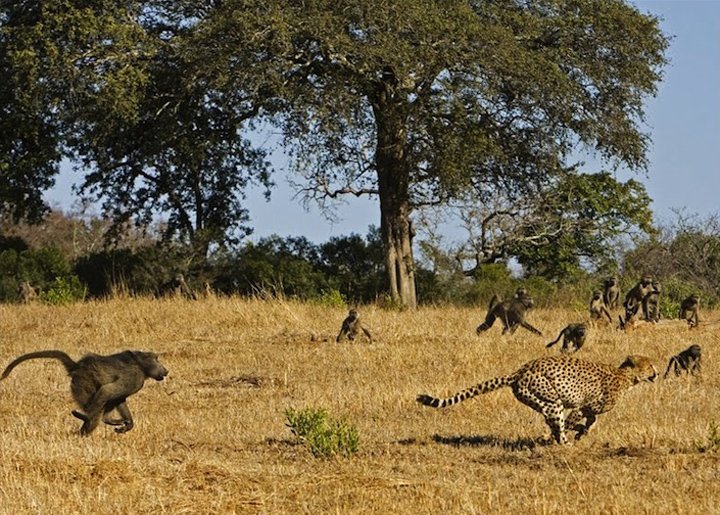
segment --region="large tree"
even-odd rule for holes
[[[344,0],[267,0],[260,6],[248,0],[228,0],[219,6],[207,20],[206,44],[200,45],[202,58],[215,69],[228,69],[239,56],[250,51],[270,83],[284,87],[285,116],[277,119],[284,129],[295,169],[304,176],[304,193],[323,202],[345,194],[378,196],[391,297],[411,307],[416,304],[411,214],[420,205],[441,204],[458,195],[472,192],[481,203],[500,192],[509,199],[520,198],[532,184],[547,183],[574,171],[567,158],[579,145],[598,154],[600,159],[635,169],[645,169],[648,137],[641,129],[644,99],[655,94],[668,42],[654,17],[640,13],[631,3],[618,0]]]
[[[17,140],[25,135],[24,128],[37,118],[47,125],[34,132],[45,136],[47,152],[63,150],[73,158],[83,175],[78,190],[88,198],[103,201],[103,211],[122,229],[131,218],[141,226],[164,214],[166,235],[191,242],[202,258],[211,244],[234,242],[249,231],[247,210],[242,206],[243,191],[252,182],[270,187],[269,168],[264,152],[251,144],[246,137],[249,122],[256,116],[265,97],[256,90],[253,82],[236,71],[232,85],[219,92],[194,59],[193,36],[213,2],[183,2],[112,0],[90,3],[80,0],[50,0],[46,2],[3,3],[0,19],[7,49],[0,57],[0,63],[19,79],[6,88],[18,98],[7,103],[13,111],[25,110],[28,121],[13,131]],[[36,159],[46,159],[47,177],[56,171],[57,161],[36,152]],[[0,170],[13,153],[0,147]],[[37,196],[46,184],[35,181],[29,185]],[[36,105],[25,106],[32,99]]]

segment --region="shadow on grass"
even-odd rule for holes
[[[551,445],[551,443],[548,439],[536,438],[537,439],[528,438],[508,439],[500,438],[490,435],[458,436],[443,436],[435,434],[432,438],[436,443],[458,447],[466,446],[485,447],[499,447],[508,450],[514,451],[531,450],[538,447]]]

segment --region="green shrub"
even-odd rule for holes
[[[708,434],[706,442],[695,442],[696,449],[700,452],[716,452],[720,451],[720,431],[717,425],[714,420],[711,420],[708,426]]]
[[[356,428],[342,419],[338,420],[334,419],[322,408],[307,408],[300,410],[289,408],[285,411],[286,424],[294,435],[307,446],[315,457],[328,457],[338,455],[348,456],[358,451],[359,445],[359,435]]]
[[[344,308],[347,303],[345,299],[340,291],[336,289],[323,290],[319,296],[311,300],[320,305],[325,307],[332,308]]]
[[[40,297],[42,301],[52,305],[57,305],[66,304],[84,299],[86,291],[85,288],[76,275],[62,277],[57,277],[47,291],[41,292]]]

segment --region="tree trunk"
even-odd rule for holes
[[[410,308],[415,308],[417,304],[415,285],[414,262],[412,247],[412,230],[410,220],[409,182],[410,176],[405,149],[405,126],[401,123],[390,123],[381,110],[376,110],[377,134],[377,145],[375,158],[378,177],[378,185],[381,214],[381,234],[383,243],[391,297],[393,301]]]

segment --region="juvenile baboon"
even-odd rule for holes
[[[22,303],[29,303],[37,299],[38,295],[38,290],[34,287],[27,281],[23,281],[19,284],[18,291],[18,295]]]
[[[699,295],[693,294],[682,301],[679,312],[679,319],[687,321],[690,328],[697,327],[699,323]]]
[[[701,346],[694,344],[676,355],[670,358],[667,369],[663,377],[666,378],[672,368],[676,376],[678,376],[683,372],[694,375],[701,373]]]
[[[343,320],[340,331],[336,339],[336,343],[340,343],[342,337],[346,335],[349,341],[354,340],[361,330],[365,334],[369,341],[369,343],[372,343],[372,337],[370,332],[362,323],[356,309],[350,309],[347,317]]]
[[[612,309],[617,308],[618,303],[619,299],[620,291],[619,281],[617,277],[611,277],[613,278],[606,279],[604,283],[603,300],[605,305],[608,309]]]
[[[545,347],[549,348],[556,344],[563,337],[563,342],[561,350],[562,353],[573,352],[577,351],[584,345],[588,330],[587,325],[583,323],[574,323],[568,325],[563,329],[555,340],[548,343]]]
[[[622,306],[625,308],[625,323],[629,322],[638,312],[645,298],[653,289],[652,284],[653,280],[651,276],[644,276],[626,295]]]
[[[177,273],[173,278],[162,285],[161,288],[162,293],[166,295],[171,294],[178,296],[182,296],[188,299],[197,300],[197,296],[193,290],[189,286],[185,280],[183,273]]]
[[[140,390],[148,377],[161,382],[169,371],[160,363],[156,354],[142,351],[127,351],[107,356],[88,354],[76,362],[69,357],[65,352],[57,350],[47,350],[25,354],[17,358],[8,365],[0,377],[0,381],[5,379],[17,365],[27,360],[40,358],[57,359],[62,363],[71,379],[71,392],[74,399],[83,412],[73,410],[72,414],[84,422],[80,430],[80,435],[87,435],[95,429],[102,418],[106,424],[118,426],[114,431],[121,433],[129,431],[134,424],[126,399]],[[120,419],[113,419],[109,416],[114,409],[120,414]]]
[[[476,332],[478,334],[487,330],[492,326],[496,318],[499,318],[504,325],[502,335],[509,331],[512,335],[516,330],[519,325],[541,337],[543,333],[525,321],[525,313],[534,306],[534,300],[523,290],[519,289],[514,297],[506,301],[501,301],[499,296],[495,295],[491,299],[485,321],[477,327]]]
[[[522,287],[518,287],[514,296],[514,298],[518,299],[523,297],[527,297],[528,295],[526,288]]]
[[[597,320],[602,319],[603,316],[607,317],[608,322],[612,323],[612,319],[604,301],[602,292],[598,291],[594,291],[591,299],[589,307],[590,313],[590,318],[593,320]]]
[[[643,319],[650,322],[658,322],[660,318],[659,303],[659,297],[662,290],[661,286],[659,282],[653,281],[651,284],[651,289],[642,300]]]

